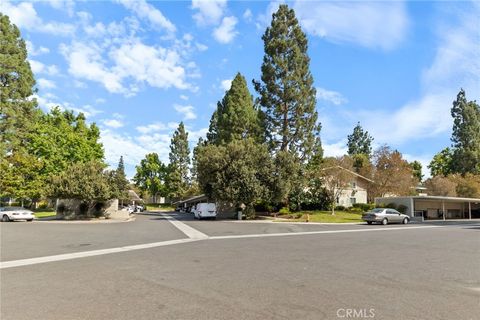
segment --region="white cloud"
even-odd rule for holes
[[[102,104],[106,102],[106,100],[102,98],[97,98],[95,101],[96,104]]]
[[[180,95],[180,99],[185,100],[183,101],[187,101],[189,99],[188,96],[184,95]]]
[[[51,51],[48,48],[41,46],[37,48],[34,45],[31,41],[27,40],[26,41],[25,40],[26,44],[27,51],[29,56],[35,56],[48,53]]]
[[[103,124],[108,127],[115,128],[119,128],[124,126],[124,123],[122,121],[115,119],[107,119],[103,121]]]
[[[143,134],[145,134],[167,130],[169,130],[177,128],[178,124],[179,123],[174,122],[170,122],[166,124],[160,122],[156,122],[146,125],[142,126],[138,126],[137,125],[136,130]]]
[[[340,141],[332,144],[324,143],[322,145],[324,152],[324,156],[329,157],[335,157],[342,156],[346,154],[347,154],[347,148],[345,139]]]
[[[42,95],[35,95],[34,98],[36,98],[39,106],[45,110],[49,111],[53,108],[58,106],[62,110],[71,110],[78,113],[83,113],[87,118],[92,117],[103,112],[103,111],[97,109],[90,105],[76,106],[68,102],[57,101],[59,100],[55,95],[47,93]]]
[[[30,59],[29,62],[33,73],[36,74],[45,74],[53,76],[58,75],[59,71],[56,65],[46,65],[38,61]]]
[[[75,29],[74,25],[52,21],[48,22],[43,21],[38,15],[32,3],[26,2],[21,2],[16,5],[6,0],[2,1],[2,12],[10,17],[10,20],[20,28],[23,28],[29,31],[47,33],[62,36],[72,35]]]
[[[184,120],[192,120],[197,118],[197,116],[194,112],[194,110],[193,106],[187,105],[188,106],[176,105],[178,104],[174,105],[174,109],[178,112],[184,115]]]
[[[197,49],[200,51],[206,51],[208,48],[209,47],[201,43],[197,43],[195,44]]]
[[[297,16],[305,31],[313,35],[319,36],[329,41],[336,43],[351,43],[370,48],[380,48],[386,50],[392,49],[398,46],[405,38],[407,34],[409,23],[409,19],[406,4],[402,2],[398,1],[356,2],[334,2],[312,1],[296,1],[293,6]]]
[[[462,12],[450,12],[441,21],[457,21],[457,24],[441,25],[439,32],[439,44],[432,64],[427,68],[423,74],[421,86],[422,90],[420,98],[410,101],[394,112],[375,111],[371,110],[368,114],[362,114],[363,118],[362,123],[368,124],[377,140],[384,142],[392,142],[403,143],[412,139],[423,139],[427,137],[434,137],[450,131],[452,126],[452,119],[450,113],[452,103],[461,87],[466,90],[467,98],[471,100],[479,98],[478,91],[480,80],[480,52],[479,48],[480,36],[477,26],[480,13],[480,5],[474,3],[470,8]],[[388,129],[380,130],[378,123]]]
[[[335,91],[331,91],[324,88],[318,87],[316,89],[317,92],[316,96],[318,100],[322,100],[326,101],[335,105],[340,105],[345,103],[349,101],[344,97],[343,97],[341,93]]]
[[[58,10],[62,10],[68,13],[69,16],[73,16],[75,4],[73,0],[47,0],[48,3],[54,8]]]
[[[52,89],[56,88],[56,86],[54,82],[50,80],[43,78],[39,78],[37,81],[37,83],[41,89],[46,89],[44,90]]]
[[[162,29],[166,30],[167,32],[174,33],[176,29],[175,25],[163,15],[161,11],[157,9],[152,5],[143,0],[132,1],[126,0],[118,0],[123,6],[132,11],[140,18],[148,20],[153,26]]]
[[[245,21],[250,22],[252,20],[252,16],[253,16],[252,12],[248,7],[244,12],[242,16],[244,20],[247,20]]]
[[[235,25],[236,25],[238,21],[236,17],[232,16],[228,16],[223,18],[222,22],[218,27],[214,29],[213,34],[214,38],[219,42],[224,44],[229,43],[233,40],[238,33],[235,29]]]
[[[222,80],[221,83],[221,88],[225,91],[229,90],[231,88],[232,80],[233,79],[225,79],[227,80]]]
[[[147,84],[153,87],[162,88],[174,87],[178,89],[188,89],[192,87],[186,82],[186,73],[179,55],[175,50],[145,45],[136,38],[128,40],[124,39],[119,46],[114,46],[107,48],[103,48],[92,42],[88,43],[74,42],[68,46],[62,43],[60,50],[69,65],[69,73],[75,77],[101,83],[110,93],[121,93],[127,96],[135,95],[139,90],[140,85]],[[104,57],[102,53],[107,53],[109,60]],[[105,62],[110,61],[110,66]]]
[[[224,13],[226,6],[226,0],[192,0],[192,8],[199,11],[193,15],[193,17],[197,24],[202,26],[209,25],[215,25],[219,23]]]
[[[102,83],[109,92],[117,93],[121,93],[124,89],[119,75],[107,69],[104,65],[102,57],[100,53],[100,48],[92,43],[89,45],[79,42],[75,42],[70,46],[63,44],[60,47],[60,51],[64,56],[68,63],[69,67],[69,73],[75,77],[88,80]]]
[[[180,64],[180,58],[176,51],[159,47],[148,46],[138,41],[131,43],[126,43],[110,52],[110,56],[116,65],[114,69],[122,78],[129,77],[133,78],[138,82],[147,82],[151,87],[166,88],[174,87],[178,89],[186,89],[190,86],[185,82],[186,75],[185,70]]]

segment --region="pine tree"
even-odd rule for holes
[[[272,150],[288,151],[296,155],[300,160],[308,160],[312,153],[315,142],[315,132],[318,127],[317,120],[318,115],[315,110],[316,102],[316,91],[313,85],[313,78],[309,69],[310,59],[307,53],[308,44],[306,36],[300,26],[293,10],[286,5],[280,5],[278,11],[273,14],[271,24],[263,36],[265,54],[263,58],[261,82],[254,81],[255,88],[260,96],[259,102],[265,113],[265,127]]]
[[[361,154],[367,155],[369,157],[371,156],[372,150],[371,144],[374,139],[369,135],[368,131],[364,131],[359,122],[358,122],[354,129],[352,134],[348,136],[348,144],[347,142],[348,150],[348,154],[352,156],[354,155]]]
[[[42,186],[38,176],[38,171],[41,164],[35,156],[28,154],[25,146],[29,143],[37,119],[41,113],[37,106],[36,100],[31,97],[36,91],[34,77],[27,58],[26,46],[18,28],[12,24],[7,16],[0,13],[0,196],[11,196],[19,198],[32,197],[39,197]]]
[[[457,99],[453,102],[453,106],[451,110],[451,114],[454,119],[453,130],[451,139],[453,144],[454,149],[452,159],[453,171],[463,175],[467,173],[480,174],[480,106],[474,101],[466,101],[465,92],[462,88],[457,96]]]
[[[124,156],[121,156],[116,170],[115,171],[115,183],[119,193],[122,200],[126,198],[128,194],[128,181],[126,177],[124,164],[123,157]]]
[[[176,131],[175,131],[171,140],[169,158],[170,162],[169,167],[169,172],[167,182],[171,198],[177,199],[183,197],[188,188],[189,184],[190,149],[188,143],[188,134],[185,130],[183,122],[181,122]]]
[[[35,87],[35,80],[27,58],[27,52],[25,42],[21,37],[19,29],[14,25],[10,23],[9,17],[0,13],[0,103],[0,156],[3,158],[8,153],[15,152],[20,149],[27,138],[38,112],[36,99],[30,99],[36,91]]]
[[[238,72],[229,90],[227,90],[223,99],[217,103],[217,108],[211,119],[209,131],[207,137],[210,143],[219,144],[227,144],[232,141],[248,138],[252,138],[258,142],[263,142],[262,136],[263,134],[261,127],[259,110],[254,107],[253,99],[248,89],[245,78]]]

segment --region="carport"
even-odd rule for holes
[[[412,220],[418,220],[422,221],[427,220],[431,220],[480,219],[480,199],[476,198],[445,197],[437,196],[410,196],[408,197],[385,197],[375,198],[375,204],[380,205],[390,206],[394,205],[398,209],[404,209],[404,213],[412,217]]]
[[[206,202],[209,198],[203,194],[201,195],[195,196],[190,198],[172,203],[172,205],[176,206],[178,208],[182,211],[187,212],[189,212],[191,208],[197,204],[202,202]]]

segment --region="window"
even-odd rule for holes
[[[352,181],[351,183],[351,187],[354,189],[356,189],[357,186],[355,181]]]
[[[356,198],[352,197],[351,199],[350,197],[350,202],[352,205],[356,203]]]

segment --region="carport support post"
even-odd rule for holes
[[[443,219],[445,222],[446,218],[445,207],[445,203],[443,199],[442,201],[442,207]]]
[[[471,220],[471,202],[468,202],[469,206],[469,220]]]

